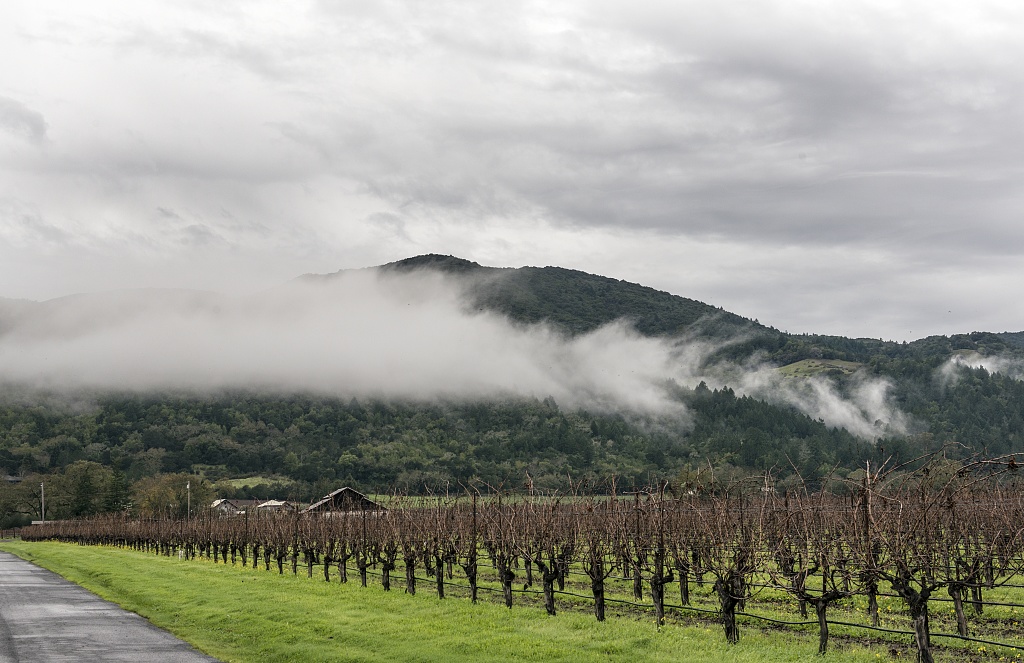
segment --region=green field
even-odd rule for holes
[[[777,370],[786,377],[810,377],[820,375],[851,375],[864,366],[862,363],[833,359],[806,359],[783,366]]]
[[[437,599],[426,585],[413,597],[399,588],[385,593],[379,585],[361,588],[357,580],[345,584],[213,563],[205,560],[186,561],[115,548],[7,541],[0,547],[55,571],[189,641],[202,650],[224,661],[385,661],[389,663],[413,661],[564,661],[574,663],[593,661],[817,661],[815,632],[763,631],[747,624],[740,643],[729,647],[719,626],[673,623],[657,630],[649,613],[621,614],[599,623],[586,611],[564,611],[551,618],[539,607],[517,605],[510,610],[485,600],[475,606],[463,598]],[[836,639],[827,661],[877,661],[890,659],[889,645]]]
[[[271,485],[277,483],[293,483],[292,479],[285,477],[253,476],[249,477],[230,479],[222,479],[217,482],[219,484],[224,484],[234,488],[254,487],[266,485]]]

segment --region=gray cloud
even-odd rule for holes
[[[891,396],[892,384],[883,379],[857,376],[848,394],[842,394],[830,380],[822,378],[796,380],[779,378],[776,373],[760,371],[746,376],[747,391],[752,395],[771,402],[790,404],[813,418],[819,419],[830,426],[844,428],[855,435],[870,440],[883,437],[904,435],[910,430],[911,420],[896,407]]]
[[[209,390],[232,387],[415,399],[454,398],[488,399],[510,396],[553,397],[569,407],[617,408],[664,415],[679,410],[664,391],[665,380],[678,371],[674,363],[677,353],[663,341],[645,338],[618,324],[571,341],[543,326],[519,329],[496,315],[464,313],[458,289],[437,277],[424,276],[379,278],[373,271],[348,274],[325,285],[293,283],[255,297],[236,298],[190,291],[127,291],[50,300],[27,309],[21,304],[0,341],[0,371],[6,381],[60,389],[92,388],[149,390],[167,388]]]
[[[450,399],[486,400],[509,397],[554,397],[562,406],[637,413],[687,421],[685,407],[670,395],[670,383],[693,387],[701,381],[799,409],[808,415],[867,439],[906,431],[906,419],[892,406],[886,382],[860,378],[844,397],[829,380],[787,381],[769,366],[705,365],[714,347],[692,341],[646,338],[623,323],[613,323],[581,337],[568,338],[544,325],[520,326],[494,314],[466,311],[463,286],[434,274],[384,275],[368,270],[344,274],[323,282],[293,282],[255,297],[232,297],[197,291],[126,291],[69,297],[33,304],[0,300],[0,373],[8,383],[71,391],[95,388],[121,390],[185,389],[207,392],[228,388],[417,400]]]
[[[461,5],[445,4],[436,17],[413,15],[415,54],[424,61],[458,63],[449,73],[434,72],[437,91],[454,95],[419,98],[409,89],[395,93],[381,120],[401,130],[363,145],[360,171],[344,170],[390,200],[434,210],[465,210],[509,216],[528,210],[573,224],[656,228],[769,242],[899,246],[912,253],[964,247],[958,232],[968,218],[983,219],[985,230],[968,238],[987,249],[1020,252],[1024,235],[1013,214],[1019,189],[1014,156],[1023,145],[1013,120],[1021,112],[1020,75],[1010,61],[995,56],[994,46],[955,51],[963,41],[949,25],[856,7],[797,15],[777,5],[747,16],[685,2],[680,9],[654,4],[634,15],[615,3],[609,16],[599,11],[557,17],[570,24],[562,31],[538,32],[520,20],[473,23],[477,32],[467,35],[451,17]],[[417,60],[385,58],[385,67],[401,81],[422,71]],[[406,34],[370,20],[377,34],[396,39]],[[1020,52],[1005,32],[996,34],[995,43]],[[479,46],[481,32],[495,39],[490,49]],[[949,36],[948,48],[927,41]],[[602,58],[595,47],[613,45]]]
[[[900,338],[981,328],[1017,329],[1024,325],[1024,308],[1006,303],[1000,285],[1023,279],[1024,225],[1020,224],[1024,96],[1022,10],[996,1],[970,4],[913,2],[890,6],[772,2],[719,5],[697,2],[472,3],[352,2],[179,4],[110,12],[99,5],[69,15],[58,7],[17,10],[0,38],[0,56],[28,64],[10,77],[9,90],[37,90],[1,125],[21,137],[47,141],[47,151],[18,147],[7,162],[0,197],[24,199],[93,260],[62,279],[68,261],[40,243],[35,288],[6,294],[34,295],[109,285],[110,278],[90,278],[118,263],[127,283],[224,285],[227,262],[240,269],[231,285],[280,280],[292,274],[374,264],[421,252],[455,253],[493,265],[560,264],[657,285],[678,294],[698,296],[782,328]],[[183,221],[157,223],[157,208],[175,211]],[[159,280],[137,264],[164,269]]]
[[[45,245],[60,245],[66,243],[70,238],[70,234],[59,227],[46,221],[37,209],[21,200],[0,197],[0,238],[17,247]]]
[[[1014,357],[981,355],[975,352],[962,352],[954,355],[941,367],[937,371],[937,376],[941,383],[948,386],[956,383],[961,378],[961,371],[962,367],[977,368],[983,368],[990,373],[999,373],[1016,380],[1024,380],[1024,360]]]
[[[30,108],[20,101],[0,95],[0,129],[22,138],[26,139],[35,144],[39,144],[45,141],[48,127],[42,114]]]

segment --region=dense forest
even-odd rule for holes
[[[382,267],[382,271],[428,269],[467,279],[470,307],[494,310],[522,324],[545,321],[568,335],[583,334],[614,320],[627,319],[644,335],[728,340],[709,361],[756,359],[781,368],[806,360],[821,360],[823,372],[811,378],[830,381],[840,393],[866,375],[891,383],[891,398],[911,424],[905,434],[863,439],[783,404],[738,395],[730,387],[674,386],[671,394],[680,404],[678,415],[657,417],[625,412],[591,412],[560,407],[553,399],[512,398],[474,402],[410,402],[237,391],[202,397],[185,393],[82,393],[75,397],[8,386],[0,401],[0,471],[9,477],[0,486],[0,527],[39,517],[40,483],[47,485],[47,517],[56,518],[179,501],[180,485],[189,480],[198,501],[212,497],[273,497],[308,501],[344,484],[366,491],[441,489],[471,484],[510,487],[564,488],[570,482],[618,477],[620,485],[645,484],[658,477],[684,481],[689,473],[710,469],[726,478],[772,469],[782,484],[801,480],[814,483],[855,472],[868,460],[903,459],[938,449],[956,457],[1024,452],[1024,383],[1019,372],[1024,334],[982,332],[899,343],[879,340],[787,334],[705,304],[634,284],[559,268],[492,269],[446,256],[423,256]],[[953,362],[954,357],[999,358],[1001,370],[990,372],[969,361]],[[248,486],[227,480],[261,476],[263,480]],[[843,361],[845,370],[829,369],[828,360]]]

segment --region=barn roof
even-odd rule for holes
[[[383,506],[371,500],[361,493],[349,487],[344,487],[331,492],[302,511],[303,513],[333,511],[337,510],[346,511],[382,511],[386,510]]]
[[[225,512],[232,511],[236,513],[241,514],[251,509],[260,509],[271,510],[285,508],[290,508],[293,506],[291,502],[276,500],[250,499],[223,499],[218,499],[211,503],[211,508],[218,509]]]

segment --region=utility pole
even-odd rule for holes
[[[190,495],[190,479],[187,482],[187,516],[186,520],[190,522],[191,516],[191,511],[190,502],[191,504]]]
[[[41,493],[41,521],[45,524],[45,490],[44,483],[42,482],[40,483]]]

